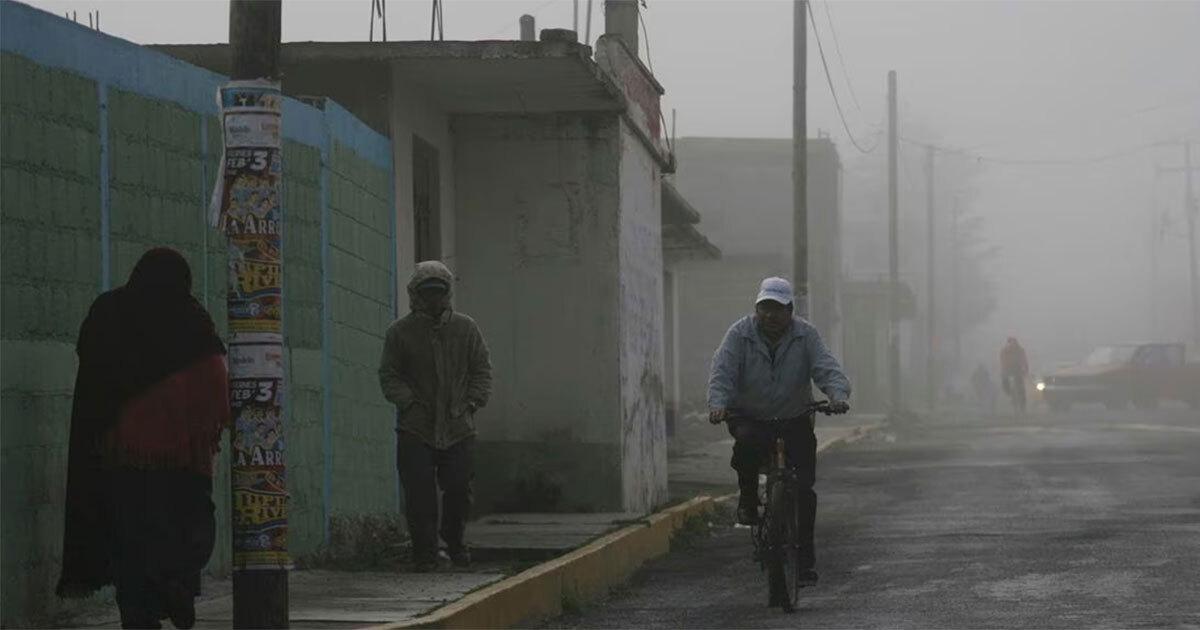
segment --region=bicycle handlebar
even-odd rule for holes
[[[827,400],[819,400],[809,404],[805,412],[801,417],[807,417],[819,412],[828,415],[832,415],[831,402]],[[750,420],[772,422],[777,422],[791,420],[795,420],[798,418],[757,418],[749,416],[736,416],[730,415],[720,421],[725,422],[743,420]]]

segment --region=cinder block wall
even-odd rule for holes
[[[0,2],[0,281],[0,458],[2,462],[2,626],[21,625],[58,609],[53,590],[59,572],[70,406],[76,368],[74,342],[90,302],[105,288],[122,284],[139,256],[151,246],[166,245],[182,251],[193,267],[195,296],[205,303],[224,334],[227,279],[224,237],[205,225],[205,207],[220,166],[221,135],[213,95],[224,78],[17,3]],[[330,515],[398,511],[390,409],[379,393],[375,372],[384,331],[393,311],[391,144],[332,102],[322,111],[289,100],[284,107],[285,327],[288,378],[287,425],[291,551],[298,556],[312,551],[324,541]],[[227,573],[230,559],[227,448],[217,464],[218,542],[210,570]]]
[[[74,344],[80,322],[101,286],[99,222],[98,96],[95,83],[70,72],[42,67],[5,53],[0,58],[0,127],[4,131],[0,144],[0,226],[3,282],[0,288],[0,374],[0,443],[2,515],[2,590],[4,625],[9,625],[10,610],[25,610],[52,596],[58,569],[67,450],[68,423],[75,369]]]

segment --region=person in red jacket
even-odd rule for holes
[[[1026,412],[1025,380],[1029,371],[1028,361],[1026,352],[1015,337],[1009,337],[1005,345],[1000,352],[1001,380],[1004,392],[1012,398],[1017,409],[1021,413]]]
[[[195,622],[194,598],[200,591],[200,574],[212,552],[215,539],[214,506],[211,499],[214,456],[230,420],[226,350],[207,311],[191,294],[191,270],[182,255],[170,248],[151,249],[138,261],[125,285],[101,295],[95,300],[80,331],[77,347],[79,360],[70,430],[61,579],[55,592],[61,597],[83,597],[113,583],[123,628],[160,628],[162,619],[170,618],[176,628],[192,628]]]

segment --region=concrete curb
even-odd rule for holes
[[[574,551],[469,594],[463,598],[418,618],[374,627],[370,630],[396,630],[410,628],[508,628],[523,622],[562,615],[564,601],[583,603],[599,600],[614,586],[623,582],[647,561],[667,553],[674,534],[688,519],[710,513],[715,505],[713,497],[701,496],[647,517],[642,522],[606,535]]]

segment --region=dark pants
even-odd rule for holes
[[[200,573],[210,558],[215,541],[214,505],[211,500],[211,478],[191,472],[165,471],[118,470],[110,474],[106,504],[110,539],[110,559],[123,628],[160,628],[159,620],[171,614],[178,617],[182,608],[192,608],[194,597],[200,593]]]
[[[813,488],[815,480],[816,448],[817,444],[811,421],[805,417],[791,422],[767,422],[748,420],[729,422],[729,432],[735,439],[731,465],[737,472],[742,501],[757,501],[758,483],[758,474],[762,466],[771,464],[774,453],[776,435],[784,437],[787,460],[798,476],[800,509],[799,526],[799,539],[801,543],[801,563],[803,568],[813,568],[815,561],[813,537],[817,503],[817,496]]]
[[[474,438],[468,438],[445,449],[435,449],[416,437],[403,432],[398,432],[397,449],[398,470],[405,493],[407,523],[412,539],[414,560],[420,562],[436,559],[438,533],[451,553],[464,549],[463,537],[472,502],[473,454]],[[442,508],[440,529],[438,525],[438,489],[442,491]]]

